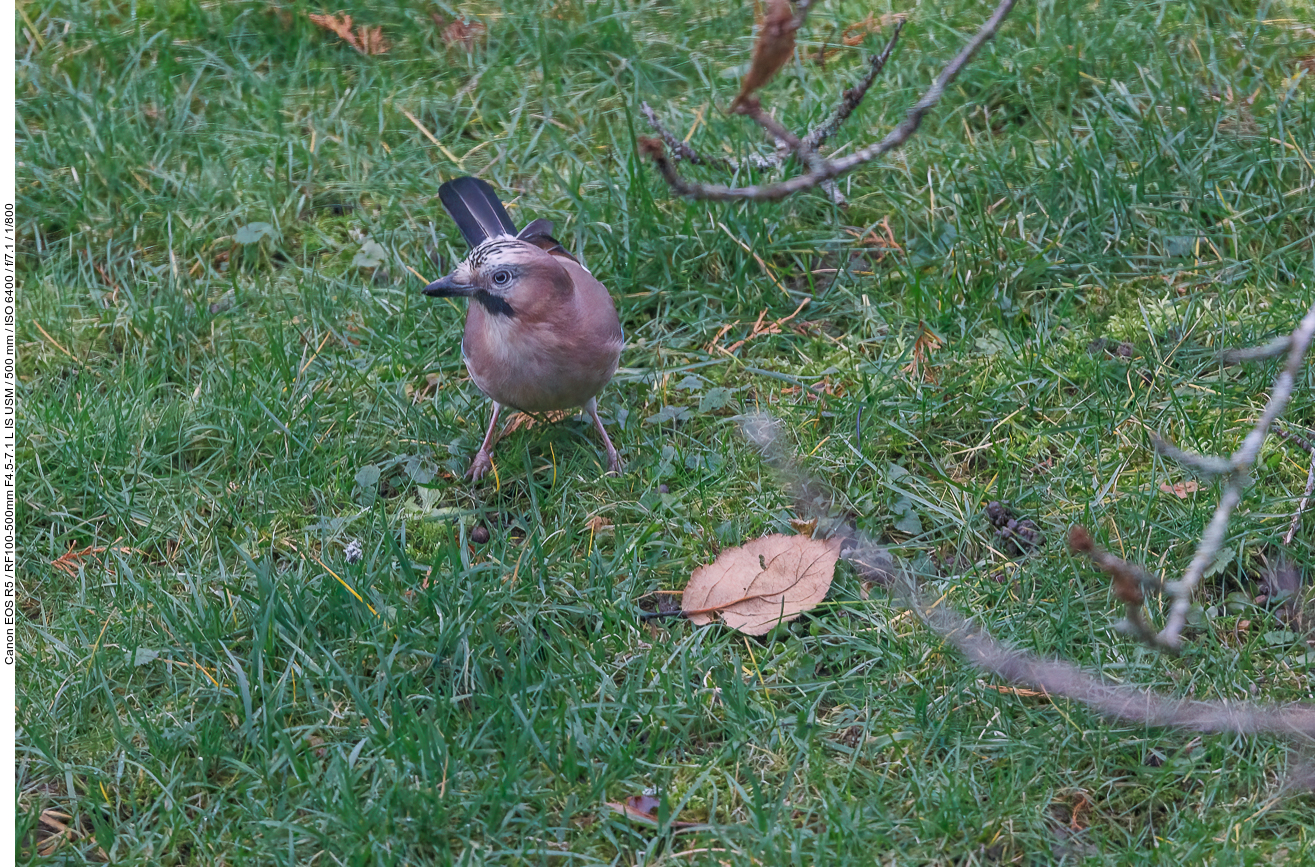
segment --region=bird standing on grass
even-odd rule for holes
[[[492,420],[466,475],[477,481],[490,470],[499,416],[504,406],[530,413],[581,407],[590,415],[607,451],[609,474],[620,472],[620,458],[598,414],[597,397],[615,373],[624,341],[616,308],[606,288],[552,237],[553,223],[536,218],[519,233],[491,186],[478,178],[464,177],[445,182],[439,189],[440,200],[471,248],[469,256],[450,274],[424,287],[423,294],[433,297],[464,297],[470,299],[462,346],[463,359],[475,385],[493,401]]]

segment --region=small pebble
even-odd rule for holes
[[[668,485],[664,484],[660,484],[657,489],[660,494],[665,494],[669,493],[669,489]]]
[[[482,545],[490,541],[490,532],[484,525],[477,525],[471,530],[470,537],[474,543]]]

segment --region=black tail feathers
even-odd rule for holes
[[[474,248],[490,237],[501,235],[516,235],[515,225],[492,187],[486,182],[477,178],[467,176],[454,179],[442,184],[439,189],[439,196],[442,204],[457,225],[467,243]]]

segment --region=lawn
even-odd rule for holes
[[[1200,698],[1310,700],[1315,652],[1262,596],[1264,570],[1285,554],[1311,575],[1315,515],[1285,552],[1280,543],[1305,484],[1308,454],[1272,438],[1200,597],[1209,610],[1178,659],[1147,650],[1116,628],[1122,611],[1105,578],[1063,544],[1070,524],[1166,577],[1182,573],[1216,501],[1218,488],[1163,460],[1149,446],[1155,430],[1199,451],[1230,454],[1259,415],[1278,363],[1221,368],[1216,351],[1289,333],[1315,295],[1315,10],[1309,2],[1027,2],[1019,6],[907,147],[842,179],[843,208],[816,191],[773,204],[684,202],[636,152],[644,100],[700,150],[737,155],[771,152],[752,123],[725,113],[752,51],[754,5],[724,0],[514,0],[449,4],[51,0],[18,4],[20,495],[19,862],[183,865],[600,864],[1303,864],[1315,859],[1315,800],[1279,792],[1293,758],[1280,740],[1132,727],[977,673],[894,602],[842,565],[825,605],[762,639],[642,614],[725,546],[790,528],[794,504],[736,428],[743,412],[770,411],[835,502],[942,597],[1020,648],[1074,660],[1115,680]],[[463,480],[489,411],[459,359],[463,305],[418,294],[465,254],[436,188],[458,174],[479,174],[502,192],[518,222],[542,216],[615,295],[629,342],[601,406],[626,468],[612,479],[586,419],[520,427],[498,446],[496,478]],[[991,10],[968,0],[868,4],[845,0],[818,5],[796,55],[762,97],[793,129],[819,122],[884,42],[893,12],[909,15],[901,44],[868,100],[830,144],[848,150],[887,133]],[[994,500],[1037,523],[1041,544],[1019,557],[996,536],[985,507]],[[362,54],[309,16],[348,13],[382,53]],[[1290,431],[1315,429],[1315,375],[1307,364],[1287,420]],[[606,804],[650,794],[657,822],[632,821]],[[724,170],[681,166],[692,178],[726,181]]]

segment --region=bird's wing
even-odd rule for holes
[[[472,249],[491,237],[516,234],[515,224],[503,206],[493,188],[486,182],[477,178],[467,176],[453,179],[442,184],[439,189],[440,201],[457,225],[463,236]]]
[[[545,219],[536,219],[527,225],[518,235],[518,239],[538,247],[555,256],[563,258],[579,264],[578,260],[564,248],[562,244],[553,237],[554,224],[550,221]]]

